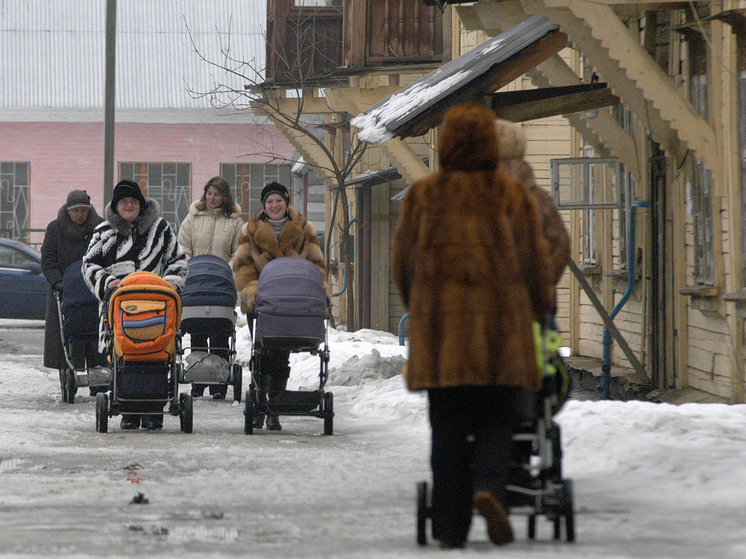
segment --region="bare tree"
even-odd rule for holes
[[[327,223],[331,230],[326,232],[325,251],[327,275],[332,273],[332,254],[336,253],[344,267],[347,286],[344,292],[346,315],[343,321],[350,332],[356,329],[353,281],[353,252],[348,193],[346,184],[358,165],[368,144],[357,139],[357,130],[348,124],[353,115],[335,105],[333,91],[329,86],[334,81],[319,75],[318,66],[327,66],[327,52],[318,46],[318,31],[315,20],[315,10],[306,10],[308,16],[295,20],[291,41],[268,41],[267,60],[272,60],[276,67],[273,76],[281,78],[271,82],[265,79],[266,67],[260,67],[256,60],[242,60],[231,48],[231,31],[218,31],[221,41],[218,56],[212,57],[198,48],[191,31],[187,28],[194,49],[201,61],[218,71],[213,75],[213,86],[205,91],[196,91],[187,84],[187,89],[193,97],[207,98],[214,108],[242,111],[251,110],[256,116],[265,116],[277,126],[303,156],[306,162],[324,181],[331,194],[331,215]],[[261,155],[273,161],[284,158],[273,152],[271,144],[267,142]],[[243,87],[230,86],[229,82],[241,82]],[[319,115],[323,115],[323,122],[318,124]]]

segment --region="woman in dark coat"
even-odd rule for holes
[[[243,313],[249,314],[253,312],[259,276],[265,265],[273,259],[283,257],[297,257],[306,259],[317,266],[326,286],[326,279],[324,261],[314,226],[294,208],[289,205],[289,192],[281,183],[271,182],[264,187],[261,194],[263,208],[242,226],[240,241],[233,260],[234,275]],[[278,349],[267,353],[262,359],[262,367],[268,373],[262,375],[263,386],[259,387],[259,398],[265,399],[285,390],[290,372],[289,351]],[[277,415],[268,415],[266,427],[270,430],[281,430],[281,425]],[[264,416],[254,416],[254,428],[262,429],[264,423]]]
[[[498,145],[493,112],[477,104],[458,105],[447,112],[438,144],[441,170],[415,183],[405,197],[402,212],[393,240],[392,273],[409,313],[410,343],[407,380],[410,390],[428,390],[432,436],[431,464],[433,475],[432,518],[434,535],[446,549],[465,546],[473,506],[487,519],[489,538],[496,544],[508,543],[514,539],[504,506],[504,489],[512,447],[512,433],[518,417],[517,402],[520,390],[538,391],[541,381],[535,353],[532,320],[554,311],[554,286],[536,200],[523,186],[497,171]]]
[[[82,259],[92,237],[94,229],[102,220],[90,203],[90,198],[84,190],[74,190],[67,196],[67,202],[60,208],[57,218],[47,226],[41,250],[41,263],[43,272],[48,282],[47,310],[45,326],[44,367],[62,370],[67,366],[61,340],[58,312],[53,290],[61,290],[63,274],[69,265]],[[92,355],[97,353],[94,346]],[[99,362],[91,365],[103,364]]]

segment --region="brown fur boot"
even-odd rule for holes
[[[508,520],[506,512],[491,493],[487,491],[479,491],[474,495],[473,504],[478,513],[486,519],[488,535],[491,541],[497,545],[503,545],[512,542],[514,538],[511,526]]]

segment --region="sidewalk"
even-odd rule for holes
[[[623,401],[636,400],[676,404],[691,403],[730,403],[727,399],[706,393],[692,388],[663,390],[656,389],[649,380],[632,369],[612,365],[610,373],[610,399]],[[601,360],[587,357],[572,356],[564,360],[568,363],[573,389],[573,396],[579,399],[592,400],[601,398],[600,386],[601,382]]]

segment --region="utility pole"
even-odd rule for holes
[[[105,84],[104,147],[104,178],[103,207],[105,208],[112,198],[113,194],[114,181],[115,109],[116,61],[116,16],[117,0],[107,0],[106,9]]]

